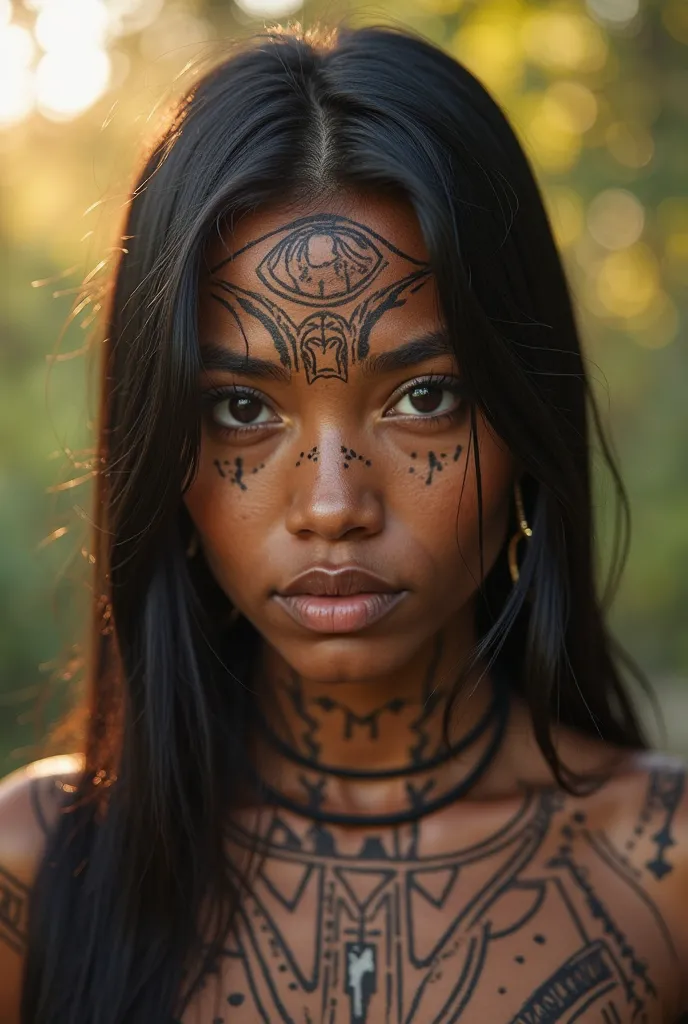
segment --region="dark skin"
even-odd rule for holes
[[[271,814],[249,803],[230,826],[230,853],[237,864],[257,835],[263,864],[221,956],[183,1016],[185,1024],[284,1022],[315,1024],[582,1022],[586,1024],[675,1024],[688,1006],[688,931],[684,922],[688,880],[688,813],[682,763],[659,755],[630,755],[561,727],[553,730],[559,756],[574,771],[608,772],[608,780],[593,796],[573,797],[558,790],[534,740],[527,710],[513,697],[500,745],[486,758],[499,727],[491,709],[497,681],[478,664],[462,686],[450,727],[451,744],[476,729],[475,741],[447,757],[441,725],[448,695],[475,641],[474,606],[480,575],[477,488],[471,452],[470,414],[461,391],[461,368],[442,340],[443,324],[420,230],[410,208],[393,199],[343,194],[336,204],[263,210],[240,220],[208,250],[200,304],[204,407],[199,474],[185,497],[203,554],[221,587],[262,638],[251,681],[265,724],[253,738],[256,770],[286,804]],[[310,565],[355,563],[377,572],[406,593],[378,622],[349,632],[315,631],[293,620],[272,595]],[[21,918],[9,919],[8,907],[22,906],[41,850],[30,791],[38,791],[45,818],[55,815],[65,768],[45,763],[38,783],[27,769],[0,790],[0,818],[15,827],[0,849],[0,891],[6,894],[1,950],[15,980],[22,953]],[[487,574],[503,546],[519,467],[478,414],[483,504],[483,571]],[[0,1019],[16,1020],[16,982],[6,985]],[[467,791],[433,810],[434,802],[467,783]],[[394,814],[416,819],[393,825],[382,820]],[[356,824],[337,824],[336,815],[355,816]]]
[[[333,207],[278,209],[236,223],[231,246],[220,240],[206,256],[210,271],[201,292],[201,344],[209,364],[201,388],[254,388],[258,395],[212,398],[204,420],[200,471],[186,498],[206,559],[222,588],[265,640],[259,678],[270,681],[290,733],[299,723],[283,682],[295,673],[308,704],[333,696],[359,720],[400,699],[405,706],[372,737],[369,729],[356,728],[345,738],[340,714],[320,715],[319,738],[333,763],[404,765],[413,739],[408,729],[426,700],[424,679],[433,664],[432,690],[446,692],[474,640],[473,603],[479,571],[477,483],[470,462],[470,419],[456,359],[443,337],[443,324],[423,242],[415,219],[391,200],[352,198]],[[357,633],[316,634],[294,623],[269,596],[310,565],[360,563],[408,592],[403,602],[379,623]],[[504,537],[516,467],[505,446],[479,421],[483,497],[485,572],[493,564]],[[378,807],[396,805],[404,780],[377,786],[339,785],[338,801],[351,808],[374,801]],[[252,358],[265,360],[285,379],[218,370],[217,344],[241,358],[247,351]],[[462,730],[479,717],[489,700],[489,688],[480,687],[461,701]],[[307,329],[323,312],[345,323],[344,328],[314,335]],[[274,340],[275,323],[294,345],[285,368]],[[428,725],[430,746],[438,744],[443,710],[438,704]],[[302,284],[303,243],[320,274]],[[341,274],[329,266],[333,238],[341,243]],[[379,357],[406,350],[405,365],[383,364]]]

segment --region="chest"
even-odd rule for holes
[[[670,953],[660,917],[617,863],[543,832],[543,823],[535,818],[467,849],[430,856],[420,855],[416,846],[369,841],[354,855],[343,856],[331,846],[309,849],[287,842],[281,847],[271,844],[271,853],[262,861],[250,895],[244,899],[233,935],[184,1020],[184,1024],[246,1024],[260,1020],[272,1024],[483,1024],[551,1024],[576,1021],[586,1024],[658,1023],[665,1020],[663,993],[671,984]]]

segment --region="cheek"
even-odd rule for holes
[[[265,537],[265,521],[270,515],[270,504],[275,502],[274,488],[267,486],[266,468],[262,462],[245,463],[239,456],[230,459],[202,456],[198,474],[184,498],[187,509],[202,540],[205,557],[214,576],[231,597],[230,580],[251,578],[247,573],[255,562],[255,555]]]
[[[396,476],[395,485],[399,512],[441,575],[455,578],[457,571],[462,576],[477,582],[481,569],[480,546],[480,507],[474,459],[467,445],[439,450],[420,448],[410,455],[408,466]],[[487,575],[504,541],[511,500],[511,488],[514,475],[514,461],[504,446],[479,423],[478,427],[482,505],[483,571]]]
[[[512,499],[512,489],[515,472],[515,463],[508,451],[481,426],[479,432],[480,477],[482,505],[479,501],[477,476],[474,461],[471,457],[465,470],[465,479],[461,495],[457,526],[457,535],[465,563],[476,580],[480,579],[481,565],[480,536],[482,526],[482,569],[485,577],[490,570],[504,542]]]

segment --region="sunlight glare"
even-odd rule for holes
[[[40,45],[45,51],[68,49],[73,53],[83,47],[102,46],[106,39],[108,32],[109,19],[107,9],[101,0],[47,0],[36,19],[35,34]]]
[[[16,24],[9,24],[0,28],[0,67],[5,71],[8,66],[25,68],[29,66],[35,55],[35,46],[32,36],[28,30]]]
[[[303,0],[235,0],[238,7],[245,13],[254,17],[273,17],[277,18],[291,15],[300,9],[303,4]]]
[[[34,103],[33,77],[29,69],[18,67],[10,67],[2,66],[0,70],[0,128],[14,124],[24,119],[32,110]]]
[[[74,55],[70,50],[49,52],[42,57],[36,71],[36,85],[38,105],[43,115],[54,120],[64,120],[75,116],[90,107],[105,91],[109,83],[111,67],[110,59],[105,50],[90,48],[80,53],[78,61],[74,61]]]
[[[162,11],[164,0],[109,0],[108,7],[108,12],[110,19],[110,26],[112,34],[121,35],[139,32],[151,25]]]
[[[29,32],[19,25],[11,24],[0,27],[0,126],[7,126],[21,121],[31,112],[34,102],[33,78],[30,67],[35,51],[35,45]]]

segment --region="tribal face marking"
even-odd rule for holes
[[[307,453],[302,450],[299,454],[299,458],[295,464],[296,467],[300,466],[305,459],[309,460],[315,463],[318,463],[319,453],[318,446],[313,446]]]
[[[427,460],[428,464],[425,484],[430,485],[433,481],[433,475],[435,471],[440,472],[447,466],[447,460],[451,457],[445,452],[436,453],[431,450],[427,452]],[[463,450],[463,446],[459,444],[455,448],[451,458],[453,462],[457,462]],[[415,464],[409,467],[408,472],[412,474],[417,472]],[[411,452],[411,459],[415,461],[418,457],[418,452]]]
[[[355,461],[361,462],[366,466],[370,467],[373,463],[363,455],[358,453],[354,449],[341,445],[340,452],[344,457],[343,468],[348,469],[350,462]],[[299,452],[299,457],[295,464],[297,468],[306,460],[310,460],[315,463],[318,463],[319,453],[318,446],[315,446],[307,452],[303,451]]]
[[[340,452],[344,457],[343,467],[349,469],[349,462],[356,461],[362,462],[369,467],[373,464],[370,459],[365,458],[365,456],[357,452],[353,449],[342,445],[340,448]]]
[[[241,491],[246,491],[244,461],[242,457],[237,456],[231,464],[228,460],[213,459],[213,463],[219,475],[223,478],[229,478],[231,483],[238,485]],[[261,463],[253,468],[249,471],[253,474],[264,468],[265,464]]]
[[[428,265],[407,255],[367,227],[338,214],[320,213],[299,219],[244,246],[211,269],[211,296],[227,310],[246,339],[248,323],[254,319],[268,331],[283,365],[293,372],[305,371],[308,384],[320,378],[348,379],[349,367],[365,358],[369,352],[371,331],[386,311],[405,305],[404,293],[413,293],[426,283],[431,273]],[[251,258],[256,249],[260,252],[271,238],[276,240],[254,269],[256,280],[271,295],[238,286],[220,276],[224,267]],[[306,316],[298,322],[287,314],[279,299],[308,308]]]

